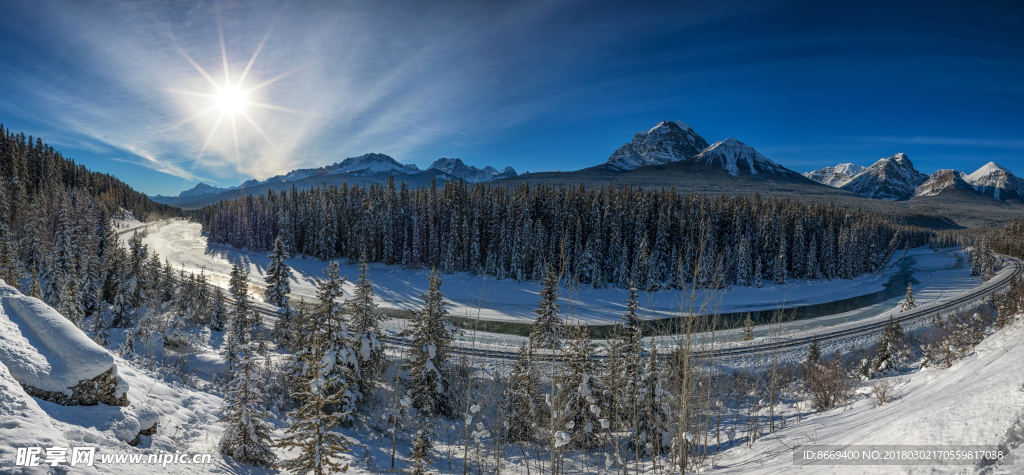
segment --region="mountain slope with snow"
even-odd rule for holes
[[[442,158],[437,160],[428,167],[428,170],[436,170],[456,178],[472,183],[486,182],[504,178],[519,176],[512,167],[507,167],[500,171],[491,166],[487,166],[482,169],[464,164],[459,158]]]
[[[694,132],[692,128],[680,121],[663,121],[646,132],[637,132],[631,142],[622,146],[612,154],[606,162],[606,166],[615,170],[626,171],[635,169],[642,166],[662,164],[684,160],[697,154],[702,150],[708,147],[706,140]]]
[[[845,163],[831,167],[827,167],[809,172],[803,173],[803,176],[819,183],[838,188],[846,184],[858,174],[864,171],[867,167],[851,163]]]
[[[696,155],[687,160],[691,166],[725,170],[730,176],[781,175],[795,173],[765,157],[750,146],[731,137],[709,146]]]
[[[913,197],[937,196],[943,194],[959,194],[969,196],[974,196],[978,194],[973,187],[962,178],[960,173],[955,170],[946,169],[936,171],[928,180],[917,188],[913,193]]]
[[[874,164],[857,175],[840,188],[868,198],[892,200],[897,200],[905,198],[913,194],[916,189],[928,180],[928,176],[923,174],[916,170],[906,154],[898,153],[886,158],[880,159]]]
[[[989,162],[971,174],[963,176],[964,180],[971,185],[980,193],[990,196],[998,200],[1004,201],[1008,199],[1024,200],[1024,180],[1012,174],[1010,170],[993,162]]]

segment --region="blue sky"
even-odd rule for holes
[[[733,136],[797,172],[848,161],[866,165],[897,152],[905,152],[922,172],[953,168],[969,172],[991,160],[1024,173],[1024,9],[1014,2],[890,2],[839,6],[831,2],[595,2],[556,0],[531,1],[399,2],[360,1],[68,2],[5,0],[0,7],[0,124],[35,135],[92,169],[112,173],[147,194],[175,194],[201,181],[224,187],[298,168],[321,166],[368,152],[380,152],[424,168],[439,157],[457,157],[472,165],[513,166],[517,171],[572,170],[602,163],[619,146],[662,120],[682,120],[711,143]],[[237,82],[258,50],[239,89],[260,88],[248,93],[244,114],[222,116],[212,95],[227,80]]]

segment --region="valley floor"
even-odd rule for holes
[[[780,306],[800,306],[830,302],[879,292],[898,269],[892,268],[879,275],[867,275],[851,280],[814,281],[795,281],[779,287],[766,281],[763,288],[740,287],[698,296],[694,307],[700,314],[714,310],[724,313],[772,310]],[[269,259],[262,253],[249,252],[208,244],[199,224],[176,221],[150,230],[143,242],[178,269],[197,272],[201,269],[218,285],[226,286],[232,260],[239,259],[247,266],[252,284],[261,285]],[[539,283],[487,278],[465,273],[443,275],[443,290],[451,315],[486,320],[528,323],[533,320],[539,289]],[[914,287],[918,306],[946,298],[978,285],[980,281],[962,265],[961,256],[951,248],[937,252],[924,248],[910,250],[909,256],[913,261],[914,278],[920,282]],[[426,291],[428,270],[371,264],[371,275],[378,305],[384,308],[411,310],[419,308],[422,303],[420,295]],[[617,323],[625,310],[626,291],[611,289],[569,289],[563,287],[560,292],[562,309],[567,318],[594,325]],[[640,313],[646,318],[662,318],[678,316],[682,309],[690,309],[685,293],[677,290],[642,293]],[[286,260],[293,273],[291,284],[293,299],[303,296],[309,301],[315,297],[315,279],[323,277],[324,262],[313,259],[296,257]],[[866,308],[802,323],[799,328],[827,326],[879,315],[897,306],[902,296]],[[358,266],[341,260],[341,275],[351,278],[344,288],[350,293]]]

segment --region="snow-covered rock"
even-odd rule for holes
[[[713,169],[724,169],[732,176],[765,174],[769,175],[793,173],[787,169],[765,157],[750,146],[731,137],[709,146],[688,161]]]
[[[816,182],[837,188],[843,186],[851,180],[858,174],[864,171],[867,167],[851,163],[845,163],[831,167],[827,167],[809,172],[802,173],[804,176]]]
[[[1024,180],[1012,174],[1009,169],[1003,167],[993,162],[989,162],[971,174],[963,176],[964,180],[971,185],[979,192],[999,200],[1014,199],[1024,199]]]
[[[348,158],[339,163],[326,167],[327,174],[331,174],[352,173],[362,175],[366,175],[382,173],[414,174],[422,171],[414,164],[402,164],[398,162],[393,158],[387,155],[378,153],[370,153],[355,157]]]
[[[926,182],[921,185],[914,191],[913,196],[915,197],[936,196],[947,191],[954,191],[958,190],[972,194],[976,193],[973,187],[962,178],[960,173],[955,170],[947,169],[936,171]]]
[[[643,166],[661,164],[684,160],[697,154],[702,150],[708,147],[707,141],[694,132],[692,128],[680,121],[663,121],[646,132],[637,132],[634,136],[633,141],[622,146],[611,155],[605,164],[610,168],[623,171],[630,170]]]
[[[214,194],[226,191],[226,189],[221,188],[213,186],[203,183],[199,183],[192,189],[181,192],[178,196],[181,197],[191,197],[204,195],[209,194]]]
[[[916,170],[906,154],[898,153],[890,157],[881,159],[846,183],[841,189],[851,191],[865,197],[878,199],[897,200],[910,196],[915,190],[927,180],[928,176]]]
[[[58,312],[38,299],[26,296],[6,284],[0,284],[0,363],[4,364],[14,378],[32,395],[62,404],[90,405],[100,403],[111,405],[127,405],[127,382],[118,375],[112,354],[92,341],[86,334]]]
[[[480,169],[474,166],[467,166],[459,158],[442,158],[437,160],[428,167],[428,170],[436,170],[471,183],[486,182],[504,178],[519,176],[512,167],[507,167],[500,171],[490,166]]]
[[[11,473],[40,474],[51,473],[51,467],[45,463],[35,467],[18,467],[16,471],[14,465],[19,447],[69,447],[68,443],[64,436],[54,427],[35,399],[28,395],[2,362],[0,362],[0,473]]]

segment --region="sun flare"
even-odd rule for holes
[[[214,96],[215,106],[223,113],[232,116],[243,112],[244,108],[248,101],[247,101],[245,92],[237,87],[231,86],[221,88]]]

